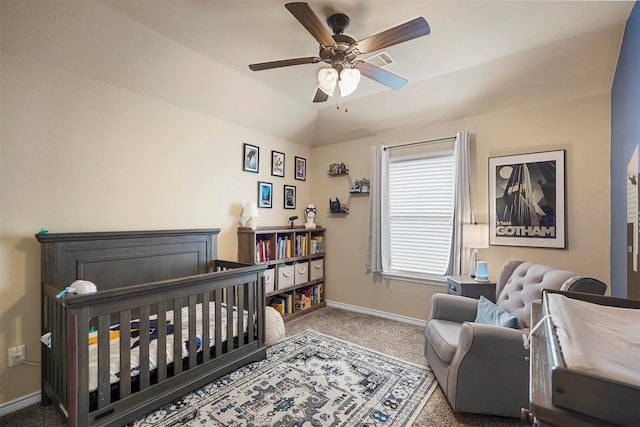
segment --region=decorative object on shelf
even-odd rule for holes
[[[258,183],[258,207],[263,208],[272,208],[272,183],[260,181]]]
[[[360,183],[359,180],[355,180],[350,186],[350,190],[349,188],[350,193],[360,193],[361,191]]]
[[[275,176],[284,177],[285,175],[285,154],[280,152],[272,151],[271,175]]]
[[[491,245],[522,246],[552,248],[566,248],[565,211],[565,150],[551,151],[489,158],[489,191],[490,209],[489,218],[493,218],[490,224],[490,236],[489,241]]]
[[[370,181],[368,178],[362,178],[358,180],[359,184],[360,191],[363,193],[369,193]]]
[[[294,222],[297,218],[298,220],[298,216],[290,216],[288,219],[290,224],[290,228],[293,228],[294,226]]]
[[[299,157],[295,156],[295,179],[305,181],[306,179],[306,159],[301,157]]]
[[[462,234],[464,247],[473,249],[469,258],[468,273],[472,275],[476,270],[478,251],[479,248],[488,248],[488,232],[489,234],[488,224],[483,224],[474,223],[470,224],[463,224]]]
[[[307,229],[315,229],[316,225],[314,221],[317,210],[314,204],[308,204],[305,209],[305,212],[306,222],[304,225],[306,230]]]
[[[284,208],[287,209],[295,209],[296,205],[296,187],[291,185],[284,185]]]
[[[351,179],[349,179],[350,183],[350,190],[349,188],[350,193],[369,193],[369,179],[365,178],[360,178],[362,179],[357,179],[352,182],[351,183]]]
[[[336,198],[335,202],[330,199],[329,198],[330,212],[333,213],[348,213],[348,209],[346,204],[340,202],[340,201],[336,196]]]
[[[243,154],[243,171],[258,173],[259,171],[259,147],[244,143]]]
[[[252,218],[257,218],[260,216],[259,213],[258,208],[255,202],[247,202],[243,208],[241,219],[241,226],[249,228],[253,230],[256,230],[256,225]]]
[[[329,175],[343,175],[348,173],[348,170],[343,162],[339,163],[331,163],[329,166],[329,172],[328,170]]]

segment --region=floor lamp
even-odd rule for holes
[[[481,224],[476,223],[472,224],[463,224],[463,246],[472,249],[469,260],[469,270],[471,277],[479,281],[488,281],[488,269],[486,261],[478,261],[478,249],[488,247],[488,235],[489,231],[488,224]]]

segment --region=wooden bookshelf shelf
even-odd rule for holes
[[[265,264],[269,267],[265,272],[265,286],[266,304],[275,307],[283,316],[284,320],[290,320],[325,306],[324,291],[324,281],[325,229],[321,227],[310,229],[299,227],[260,227],[254,230],[247,228],[238,228],[238,261],[251,264]]]

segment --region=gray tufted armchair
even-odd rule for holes
[[[580,277],[576,273],[540,264],[512,260],[504,264],[499,272],[496,283],[496,305],[517,318],[519,329],[479,323],[475,323],[478,307],[478,300],[454,295],[433,294],[431,314],[425,329],[425,356],[451,406],[454,411],[496,415],[519,418],[521,408],[528,408],[529,372],[528,363],[529,351],[523,346],[523,335],[529,332],[532,302],[541,298],[542,289],[554,289],[603,294],[607,285],[594,279]]]

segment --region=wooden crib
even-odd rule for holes
[[[134,420],[240,366],[267,357],[264,342],[264,267],[216,260],[218,229],[47,234],[36,235],[42,249],[42,403],[55,403],[67,417],[68,425],[121,425]],[[87,280],[96,284],[99,292],[80,295],[55,296],[77,279]],[[132,359],[140,362],[133,370]],[[97,355],[97,363],[90,363]]]

